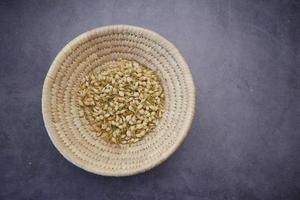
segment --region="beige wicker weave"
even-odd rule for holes
[[[191,125],[195,108],[195,92],[194,85],[190,71],[185,61],[174,45],[158,34],[142,28],[125,25],[116,25],[98,28],[87,32],[77,37],[64,47],[54,60],[45,79],[42,98],[42,109],[45,126],[52,141],[55,146],[65,158],[74,164],[90,172],[107,176],[127,176],[143,172],[152,168],[167,159],[180,145],[184,139]],[[106,62],[118,58],[123,58],[136,61],[153,69],[157,69],[162,79],[166,98],[166,110],[160,122],[153,132],[141,141],[131,145],[123,145],[109,144],[97,137],[85,119],[79,117],[79,108],[77,104],[77,92],[79,80],[93,69]]]

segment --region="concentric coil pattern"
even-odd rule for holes
[[[176,48],[169,42],[161,36],[151,31],[132,26],[118,25],[99,28],[80,35],[64,47],[55,59],[49,70],[44,83],[42,102],[42,106],[44,121],[51,140],[64,157],[74,164],[88,171],[98,174],[110,176],[125,176],[143,172],[159,164],[172,154],[179,146],[185,137],[191,124],[195,108],[195,94],[193,81],[188,66]],[[119,58],[133,60],[158,71],[163,83],[166,99],[166,106],[164,115],[155,130],[141,141],[131,145],[121,145],[109,144],[97,137],[92,127],[85,118],[79,116],[80,109],[77,104],[77,93],[81,79],[90,72],[104,63]]]

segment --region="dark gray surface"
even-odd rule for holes
[[[300,2],[294,1],[198,1],[60,1],[29,1],[1,0],[0,5],[0,180],[0,199],[73,199],[185,199],[189,200],[200,199],[300,199],[300,39]],[[190,65],[197,91],[197,110],[191,130],[183,145],[173,156],[160,166],[148,172],[136,176],[121,178],[112,178],[99,176],[88,173],[72,165],[61,156],[51,143],[44,127],[41,111],[41,96],[43,80],[52,61],[61,48],[78,34],[99,26],[122,23],[141,26],[158,32],[166,37],[178,47]]]

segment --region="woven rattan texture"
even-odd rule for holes
[[[90,172],[108,176],[122,176],[131,175],[148,170],[164,161],[177,149],[184,139],[190,127],[195,109],[195,90],[191,74],[186,63],[175,46],[158,34],[142,28],[124,25],[116,25],[98,28],[87,32],[77,37],[64,47],[54,60],[49,70],[44,83],[42,101],[43,118],[49,135],[56,148],[61,152],[64,157],[74,164]],[[163,83],[166,99],[166,106],[164,115],[155,130],[141,141],[130,146],[109,144],[97,137],[94,131],[85,118],[80,118],[79,113],[80,109],[77,105],[77,92],[80,80],[87,74],[104,63],[118,58],[133,60],[158,71]]]

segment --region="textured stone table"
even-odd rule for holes
[[[227,1],[223,0],[191,1],[137,1],[95,1],[63,1],[1,0],[0,5],[0,180],[0,199],[8,200],[19,199],[53,199],[58,200],[73,199],[99,199],[103,200],[114,199],[184,199],[188,200],[209,199],[300,199],[300,1]],[[120,178],[103,177],[88,173],[72,165],[61,156],[51,143],[43,124],[41,109],[41,96],[43,80],[52,61],[61,48],[77,35],[90,29],[109,24],[129,24],[141,26],[158,32],[174,43],[185,57],[191,68],[197,91],[197,108],[194,121],[188,136],[182,146],[173,156],[160,166],[146,173],[130,177]]]

